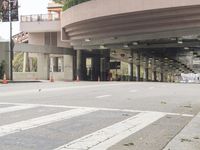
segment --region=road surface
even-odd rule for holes
[[[199,113],[200,109],[200,84],[183,84],[132,82],[61,82],[47,83],[32,83],[16,84],[0,85],[0,149],[3,150],[93,150],[178,150],[200,150],[200,117]]]

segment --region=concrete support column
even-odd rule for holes
[[[80,80],[84,79],[82,77],[82,63],[83,57],[82,59],[83,56],[82,55],[83,51],[81,50],[77,50],[77,73],[76,73]]]
[[[160,82],[164,82],[164,63],[161,59],[160,66]]]
[[[153,79],[152,80],[156,82],[157,80],[157,73],[156,68],[157,66],[155,58],[154,58],[152,63],[152,67]]]
[[[148,81],[149,71],[148,67],[149,65],[149,61],[147,57],[145,57],[144,64],[144,81]]]
[[[92,60],[92,79],[93,81],[97,81],[98,79],[99,76],[100,78],[100,57],[97,55],[93,57]]]
[[[29,60],[29,56],[27,52],[24,52],[23,66],[23,72],[29,72],[30,70]]]
[[[140,55],[138,51],[136,54],[136,81],[140,81]]]
[[[131,51],[131,55],[132,59],[131,57],[130,68],[130,81],[133,81],[133,51]]]
[[[49,54],[43,54],[39,53],[36,55],[38,55],[37,70],[38,74],[38,78],[44,80],[48,80],[49,78],[49,71],[50,65]]]
[[[73,72],[73,56],[69,55],[64,55],[64,79],[67,80],[72,81],[74,77]]]
[[[103,56],[100,61],[100,65],[101,75],[101,80],[104,81],[108,81],[109,72],[110,68],[110,50],[103,50],[102,54]]]

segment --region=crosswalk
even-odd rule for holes
[[[131,110],[85,107],[58,105],[34,104],[12,103],[0,103],[0,117],[10,121],[7,125],[0,121],[0,150],[11,150],[15,149],[26,150],[63,150],[105,150],[134,134],[149,126],[153,123],[161,119],[167,115],[172,115],[192,117],[192,115],[184,114],[176,114],[160,112],[148,111]],[[21,118],[25,115],[30,111],[36,111],[37,115],[28,117],[30,118]],[[17,121],[8,120],[14,117]],[[54,110],[48,108],[54,108]],[[46,113],[42,113],[45,111],[46,109]]]

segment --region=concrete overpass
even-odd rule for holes
[[[130,80],[133,80],[133,75],[138,80],[142,79],[147,80],[158,80],[156,76],[159,76],[159,81],[164,81],[164,77],[168,81],[169,76],[173,76],[176,74],[194,72],[199,72],[200,65],[194,63],[199,61],[200,33],[200,21],[199,17],[200,13],[200,0],[193,0],[189,1],[185,0],[180,1],[176,0],[165,1],[155,0],[150,1],[146,0],[91,0],[72,7],[61,13],[58,18],[50,16],[41,16],[23,16],[21,19],[21,29],[26,32],[30,33],[30,44],[44,45],[49,36],[47,37],[47,33],[56,33],[57,35],[52,37],[58,42],[53,46],[68,48],[71,47],[78,52],[76,52],[75,75],[79,76],[83,81],[87,78],[85,75],[87,71],[86,64],[86,59],[91,57],[91,80],[96,80],[100,76],[102,80],[106,80],[110,70],[109,67],[109,63],[110,59],[117,59],[126,62],[130,65],[129,68]],[[153,74],[152,77],[148,77],[149,74]],[[166,77],[162,76],[167,73]],[[38,21],[38,19],[36,18],[43,19]],[[41,39],[40,41],[36,39]]]

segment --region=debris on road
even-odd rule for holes
[[[184,138],[183,139],[182,137],[181,142],[192,142],[192,140]]]

